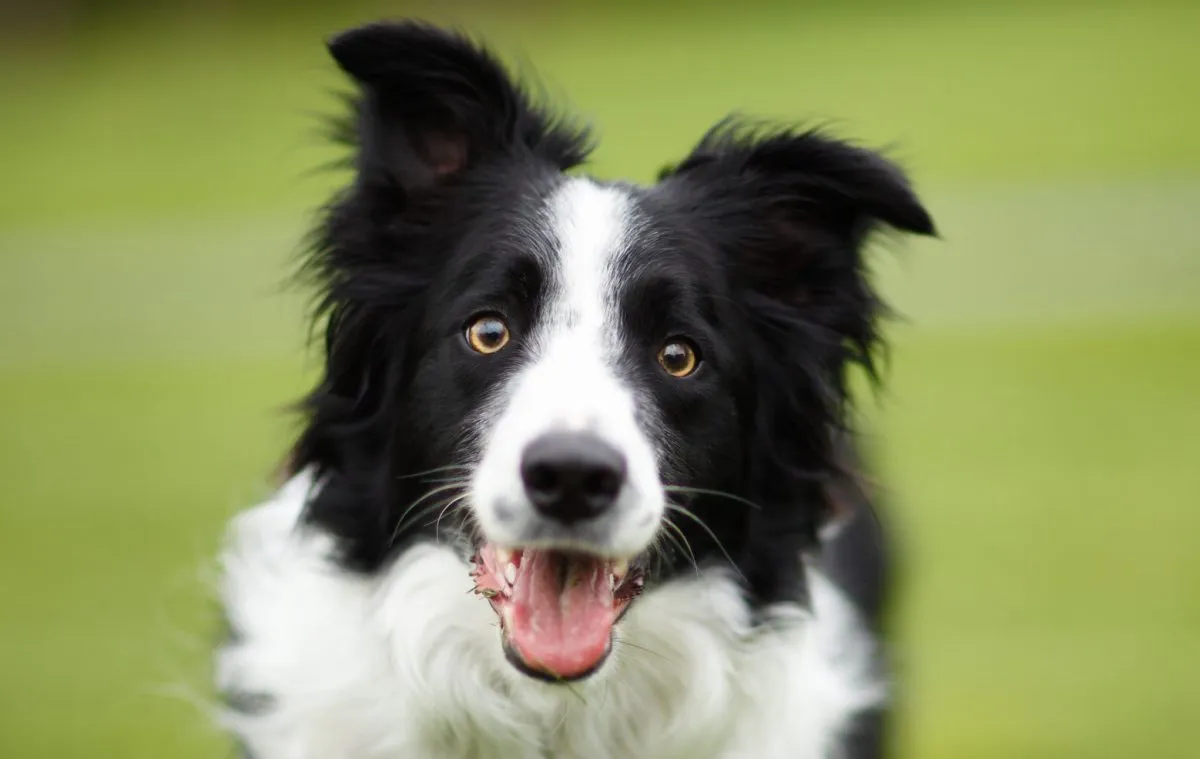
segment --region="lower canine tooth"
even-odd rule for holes
[[[516,574],[516,567],[511,563],[507,563],[504,569],[504,576],[508,583],[511,585],[515,584]]]

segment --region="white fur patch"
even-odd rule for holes
[[[225,723],[257,759],[725,759],[814,759],[831,756],[831,744],[850,716],[883,700],[886,690],[871,676],[872,639],[863,631],[855,611],[835,588],[818,576],[812,579],[813,619],[793,605],[775,609],[767,626],[750,627],[748,609],[731,578],[721,573],[684,576],[639,598],[618,628],[613,657],[595,677],[569,685],[544,684],[518,673],[503,657],[495,617],[487,604],[472,594],[468,566],[451,551],[434,545],[413,546],[373,577],[348,574],[328,559],[329,538],[298,522],[313,483],[301,474],[269,501],[240,515],[233,523],[223,561],[222,596],[235,636],[217,658],[217,682],[222,691],[265,695],[269,700],[261,710],[225,713]]]
[[[469,502],[488,540],[503,545],[526,545],[538,516],[528,503],[520,475],[520,456],[528,444],[540,435],[557,431],[583,431],[597,435],[624,456],[628,475],[614,508],[594,525],[588,547],[614,556],[631,557],[644,550],[655,536],[665,504],[654,448],[638,424],[635,396],[618,375],[617,367],[622,351],[616,281],[633,222],[630,198],[625,192],[581,178],[567,180],[550,199],[546,222],[556,242],[555,256],[542,264],[551,285],[534,332],[525,338],[529,359],[497,397],[495,419],[484,421],[482,458],[474,476]],[[508,520],[498,518],[500,509],[511,513]]]

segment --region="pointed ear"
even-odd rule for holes
[[[462,36],[419,22],[375,23],[347,31],[332,38],[327,45],[334,60],[358,84],[361,94],[357,110],[358,168],[361,182],[389,184],[408,191],[434,185],[491,158],[531,153],[564,170],[585,161],[592,144],[587,129],[571,125],[537,109],[493,55]]]
[[[880,305],[868,279],[862,253],[869,233],[882,226],[920,235],[935,235],[934,222],[901,170],[879,154],[811,131],[767,130],[730,120],[715,126],[680,165],[666,172],[662,181],[674,187],[713,225],[713,235],[726,249],[735,283],[791,314],[790,318],[835,352],[826,368],[837,372],[848,354],[864,360],[875,339],[875,322]]]
[[[900,168],[876,152],[828,136],[817,130],[801,131],[760,125],[731,118],[719,123],[707,133],[686,159],[674,166],[664,167],[659,174],[660,180],[683,176],[705,177],[722,173],[739,175],[738,187],[748,187],[756,181],[760,193],[778,193],[777,201],[786,204],[789,198],[807,211],[836,214],[830,221],[842,224],[850,218],[880,221],[902,231],[928,235],[935,234],[933,221],[913,191],[910,183]]]

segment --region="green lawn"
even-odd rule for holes
[[[637,11],[628,3],[602,14],[465,15],[510,51],[522,52],[609,135],[595,163],[599,174],[647,178],[729,108],[833,123],[842,133],[894,145],[926,194],[945,237],[879,258],[880,277],[910,321],[896,327],[890,388],[873,414],[884,479],[908,544],[907,592],[900,620],[908,700],[901,740],[906,756],[930,759],[1188,756],[1200,740],[1200,554],[1200,308],[1200,100],[1188,93],[1200,79],[1200,6],[1175,3],[944,4],[930,1],[900,13],[882,2],[855,14],[825,2],[808,11],[709,4],[696,11]],[[46,50],[11,41],[0,54],[0,168],[0,482],[0,757],[224,757],[202,714],[212,630],[209,563],[225,518],[257,497],[293,427],[281,408],[303,388],[313,364],[302,354],[301,299],[278,290],[309,210],[337,177],[305,172],[330,156],[312,130],[336,78],[322,57],[321,36],[363,14],[303,12],[279,23],[155,20],[99,30]]]

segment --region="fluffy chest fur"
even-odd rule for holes
[[[330,540],[299,521],[312,482],[301,474],[269,501],[236,518],[224,558],[223,599],[234,635],[219,657],[218,682],[231,701],[224,720],[252,756],[273,759],[360,759],[414,757],[433,759],[627,759],[631,757],[751,759],[826,757],[853,714],[882,702],[886,686],[872,674],[873,646],[852,606],[829,584],[814,573],[811,615],[787,604],[768,611],[768,622],[751,627],[749,610],[733,579],[719,572],[675,581],[640,598],[623,623],[613,661],[593,678],[566,686],[538,682],[515,671],[505,660],[496,641],[494,615],[472,595],[468,566],[455,552],[432,544],[412,546],[376,577],[349,574],[330,561]]]

